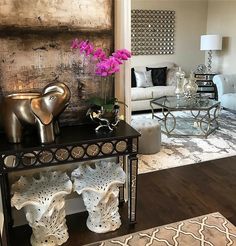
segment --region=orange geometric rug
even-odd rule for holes
[[[158,227],[115,238],[100,242],[89,244],[91,246],[158,246],[236,246],[236,227],[232,224],[223,216],[218,212],[194,218]]]

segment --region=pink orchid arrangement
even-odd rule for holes
[[[84,41],[79,41],[78,39],[74,39],[72,42],[71,47],[72,50],[77,49],[79,49],[80,53],[86,56],[86,57],[91,56],[94,61],[97,61],[96,68],[95,72],[97,76],[105,77],[109,76],[115,73],[120,71],[120,66],[124,61],[129,59],[131,56],[131,52],[125,49],[121,49],[114,52],[111,56],[107,57],[105,52],[100,48],[99,48],[95,50],[94,47],[88,40]]]

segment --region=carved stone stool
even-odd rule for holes
[[[72,176],[73,183],[74,189],[78,194],[82,194],[83,200],[85,204],[87,210],[89,214],[87,221],[87,227],[92,231],[99,233],[104,233],[109,231],[113,231],[119,228],[121,224],[120,216],[118,211],[119,199],[118,201],[119,189],[119,185],[124,184],[126,175],[122,169],[119,164],[112,162],[102,161],[96,163],[94,168],[87,164],[80,165],[77,169],[73,171]]]
[[[70,194],[72,189],[72,183],[66,173],[56,172],[48,172],[40,173],[39,179],[32,177],[21,177],[12,187],[13,196],[11,202],[12,206],[15,206],[19,210],[24,208],[27,220],[33,231],[31,238],[31,244],[34,246],[52,246],[61,245],[67,241],[69,237],[68,235],[65,217],[65,201],[64,197],[68,194]]]

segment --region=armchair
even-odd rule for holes
[[[221,106],[224,108],[236,111],[236,74],[231,74],[233,75],[218,75],[214,76],[213,81],[217,88],[218,94],[218,99],[221,103]]]

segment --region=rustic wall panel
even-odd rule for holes
[[[0,0],[0,29],[6,26],[15,26],[12,32],[3,29],[0,33],[0,94],[6,95],[13,92],[24,91],[37,91],[42,89],[46,84],[56,81],[67,83],[72,93],[71,103],[62,116],[62,121],[67,123],[77,121],[84,122],[88,105],[86,101],[92,96],[99,96],[101,92],[101,82],[98,76],[90,76],[84,74],[83,57],[71,51],[70,47],[72,39],[77,38],[86,40],[87,39],[94,43],[95,48],[101,47],[109,54],[113,49],[113,34],[112,30],[113,22],[113,17],[112,12],[113,4],[113,0],[36,0],[32,1],[24,0]],[[78,31],[57,31],[59,25],[66,25],[69,30],[75,29]],[[35,27],[39,28],[44,27],[48,27],[53,28],[46,32],[36,30]],[[36,17],[40,15],[43,21],[40,25]],[[108,89],[110,93],[113,89],[112,84]],[[90,29],[89,33],[84,29]],[[25,27],[30,28],[26,31]]]
[[[111,30],[112,28],[112,0],[0,0],[0,27],[16,27],[33,29],[62,28],[67,28],[71,30]]]
[[[76,118],[83,119],[87,108],[86,100],[90,97],[98,94],[100,83],[99,77],[83,75],[83,57],[77,53],[71,53],[70,46],[71,40],[75,37],[71,34],[61,34],[50,36],[52,37],[28,34],[20,37],[19,36],[4,38],[0,38],[0,75],[1,87],[4,94],[20,91],[37,91],[42,89],[48,83],[56,81],[66,83],[69,87],[72,93],[71,102],[64,115],[70,121]],[[95,47],[102,47],[109,53],[112,46],[112,42],[110,37],[106,35],[101,35],[97,36],[80,36],[81,39],[90,39],[95,45]]]

